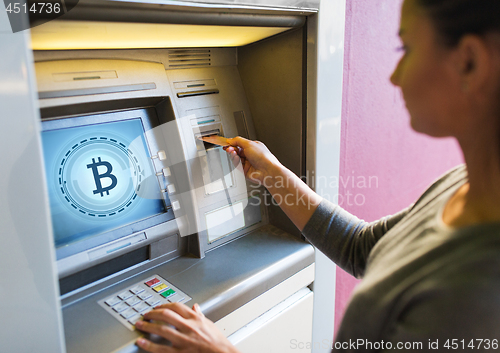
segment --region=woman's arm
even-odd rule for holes
[[[411,207],[405,209],[394,215],[388,216],[376,221],[368,223],[360,219],[327,200],[323,200],[301,233],[316,247],[346,272],[358,278],[364,277],[367,260],[372,249],[381,237],[385,234],[403,218],[409,211]]]
[[[368,223],[361,220],[336,205],[324,200],[293,173],[282,165],[262,142],[252,141],[239,137],[227,140],[233,146],[226,148],[236,166],[241,162],[246,178],[266,187],[282,209],[307,239],[333,261],[346,271],[356,277],[363,277],[367,259],[371,250],[378,240],[400,220],[408,212],[409,208],[393,216],[386,217],[376,222]]]

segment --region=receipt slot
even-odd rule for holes
[[[37,89],[23,98],[32,108],[31,115],[25,111],[16,126],[34,134],[34,143],[2,134],[16,157],[31,161],[40,180],[22,183],[27,177],[11,159],[5,163],[9,176],[5,190],[20,190],[21,198],[10,195],[1,204],[10,211],[11,219],[4,213],[6,227],[16,230],[9,244],[18,251],[4,258],[16,264],[28,248],[27,264],[15,267],[39,291],[38,302],[48,306],[46,338],[38,340],[37,350],[79,352],[138,352],[134,342],[141,334],[133,324],[160,302],[199,303],[203,311],[243,353],[267,347],[273,351],[287,351],[290,340],[312,341],[315,258],[313,247],[302,238],[260,185],[249,182],[221,148],[202,142],[199,137],[214,134],[227,137],[241,136],[264,141],[285,165],[301,176],[306,173],[309,137],[306,127],[313,120],[315,67],[314,60],[318,6],[314,0],[301,7],[206,4],[168,2],[162,5],[144,2],[82,1],[65,17],[33,27],[25,62]],[[2,107],[10,117],[10,92],[1,91]],[[27,218],[26,213],[45,215],[43,220]],[[36,211],[14,200],[30,200]],[[29,84],[21,74],[16,87]],[[2,285],[13,277],[2,275]]]

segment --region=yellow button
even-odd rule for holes
[[[169,287],[165,284],[163,283],[161,284],[160,284],[152,288],[154,290],[157,292],[160,292],[168,288]]]

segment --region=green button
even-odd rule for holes
[[[173,289],[170,289],[166,291],[162,293],[161,292],[161,297],[162,295],[165,299],[166,298],[176,293]]]

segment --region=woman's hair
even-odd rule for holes
[[[464,35],[470,34],[474,34],[482,36],[492,32],[500,32],[500,0],[416,0],[418,6],[426,12],[433,22],[445,45],[452,46],[456,46]]]

